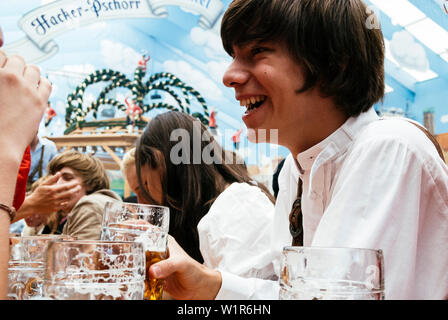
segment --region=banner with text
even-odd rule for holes
[[[24,15],[19,21],[19,25],[27,37],[10,44],[4,48],[7,54],[21,54],[28,63],[36,63],[48,59],[58,51],[58,47],[53,38],[58,35],[83,26],[106,20],[133,18],[166,18],[168,14],[166,6],[177,6],[201,15],[198,24],[204,28],[212,28],[217,21],[223,9],[223,3],[219,0],[59,0],[37,8]]]

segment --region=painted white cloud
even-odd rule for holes
[[[92,93],[85,93],[83,99],[83,105],[87,107],[88,106],[97,99],[95,97]]]
[[[81,64],[77,65],[63,65],[62,70],[66,72],[66,76],[67,85],[73,89],[81,83],[88,75],[92,73],[96,70],[94,66],[90,64]]]
[[[192,41],[195,45],[199,47],[203,47],[204,51],[206,55],[211,61],[206,63],[206,68],[209,75],[215,82],[219,84],[222,83],[222,79],[225,72],[231,61],[230,57],[228,55],[223,48],[221,40],[219,35],[212,30],[205,30],[199,27],[193,27],[190,32],[190,36]]]
[[[390,43],[391,52],[393,56],[402,66],[419,71],[424,72],[429,69],[429,62],[424,49],[422,45],[418,44],[414,39],[408,32],[404,30],[404,31],[395,32]]]
[[[133,49],[122,44],[118,42],[114,42],[109,40],[102,40],[101,43],[101,53],[104,59],[105,64],[110,68],[121,71],[125,73],[133,73],[138,64],[138,62],[141,58],[142,55]]]
[[[82,64],[78,65],[64,65],[62,69],[63,70],[69,72],[85,75],[87,75],[94,72],[95,71],[95,67],[93,65],[89,64]]]
[[[448,114],[444,115],[443,115],[440,120],[442,123],[448,123]]]
[[[211,99],[216,100],[222,98],[222,92],[214,82],[201,72],[194,68],[188,63],[182,60],[178,61],[168,60],[163,63],[163,67],[166,72],[169,72],[174,74],[180,79],[188,85],[192,87],[196,90],[206,99]]]
[[[98,32],[107,28],[107,23],[105,22],[97,22],[88,26],[88,29],[95,32]]]
[[[223,76],[225,72],[229,65],[229,62],[221,60],[222,61],[212,61],[208,63],[207,62],[207,67],[210,77],[218,83],[222,83]]]
[[[63,115],[65,115],[66,110],[66,106],[65,102],[61,101],[57,101],[56,104],[51,105],[56,112],[58,116]]]
[[[56,118],[54,123],[51,123],[50,126],[51,127],[51,131],[55,133],[56,136],[60,136],[64,134],[63,133],[66,127],[65,126],[65,122],[60,118]]]
[[[214,32],[210,30],[205,30],[199,27],[193,27],[190,32],[190,36],[194,44],[204,47],[205,52],[208,58],[213,59],[229,59],[229,58],[222,45],[222,42],[219,35]]]

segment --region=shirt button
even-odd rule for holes
[[[313,191],[312,193],[311,191],[310,198],[312,200],[316,200],[319,196],[317,192]]]

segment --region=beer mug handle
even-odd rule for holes
[[[25,292],[26,296],[28,299],[34,297],[42,297],[43,293],[43,286],[44,282],[42,278],[31,278],[27,283],[25,288]]]

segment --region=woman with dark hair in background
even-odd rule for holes
[[[269,227],[273,219],[273,198],[265,186],[257,183],[250,178],[243,162],[232,152],[223,150],[203,124],[187,114],[179,112],[169,112],[159,115],[150,121],[138,142],[135,154],[136,168],[140,189],[141,202],[168,206],[170,210],[170,233],[189,255],[196,260],[211,268],[225,269],[235,274],[246,277],[256,276],[263,278],[272,273],[269,256]],[[265,255],[265,259],[252,259]]]

